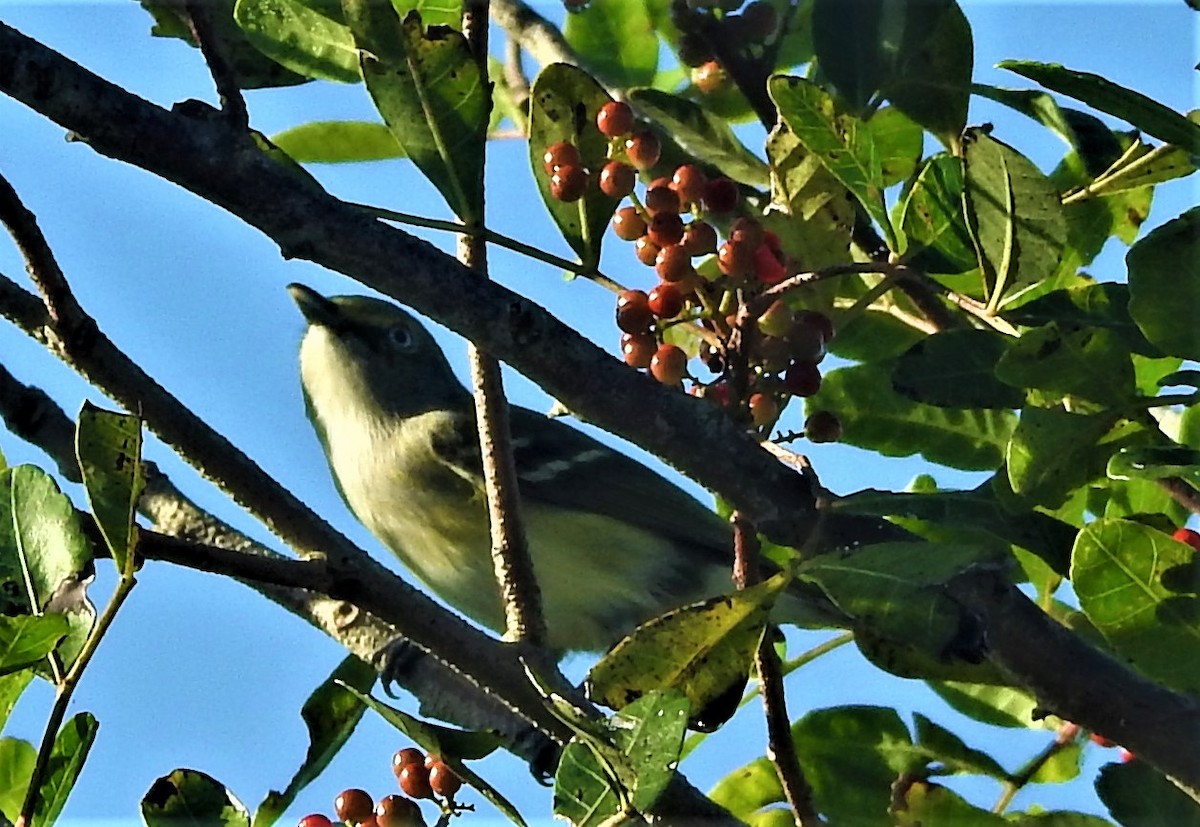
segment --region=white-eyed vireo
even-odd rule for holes
[[[409,314],[387,302],[360,296],[325,297],[300,284],[288,288],[308,323],[300,349],[301,378],[310,417],[322,443],[340,493],[358,519],[440,597],[476,621],[498,631],[503,628],[503,610],[493,571],[481,462],[472,396],[454,376],[445,356],[428,331]],[[549,646],[558,651],[606,649],[643,622],[666,611],[731,590],[731,530],[725,521],[657,473],[564,423],[521,407],[511,408],[511,430],[528,543],[543,599]],[[825,625],[829,610],[793,595],[779,619]]]

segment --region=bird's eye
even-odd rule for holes
[[[415,346],[415,339],[410,329],[404,325],[397,325],[392,327],[388,331],[388,338],[391,343],[398,348],[405,351],[412,350]]]

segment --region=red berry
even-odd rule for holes
[[[1187,528],[1178,528],[1172,535],[1173,539],[1191,546],[1195,550],[1200,551],[1200,533]]]
[[[787,391],[795,396],[806,397],[815,394],[819,389],[821,382],[821,377],[818,366],[812,361],[796,361],[789,366],[784,377],[784,386]]]
[[[685,228],[684,238],[680,243],[686,249],[690,256],[695,257],[715,252],[717,248],[718,237],[714,228],[709,224],[703,221],[692,221]]]
[[[462,782],[447,765],[439,761],[429,768],[429,783],[435,793],[449,800],[462,787]]]
[[[817,311],[804,309],[797,312],[796,317],[797,324],[814,328],[819,334],[826,344],[833,339],[835,330],[832,321],[824,314]]]
[[[678,316],[684,308],[684,298],[680,290],[676,285],[669,283],[660,283],[649,292],[648,299],[648,306],[658,318],[669,319]]]
[[[655,266],[659,252],[661,251],[661,246],[652,240],[647,229],[647,234],[639,239],[635,242],[635,255],[639,261],[647,266]]]
[[[648,213],[652,216],[662,213],[673,213],[678,214],[680,210],[680,199],[678,195],[670,186],[652,185],[647,189],[644,199],[644,205]]]
[[[752,421],[757,426],[763,427],[772,425],[779,416],[779,406],[777,401],[773,396],[763,393],[754,393],[749,398],[748,405]]]
[[[621,335],[620,346],[624,360],[629,366],[641,369],[649,367],[657,347],[657,342],[653,336],[647,333],[625,333]]]
[[[402,768],[409,764],[421,764],[424,759],[424,754],[420,749],[409,747],[398,750],[394,755],[392,761],[392,768],[395,775],[398,776]]]
[[[744,217],[739,217],[731,224],[728,236],[729,240],[746,244],[752,249],[756,248],[764,241],[764,231],[761,223],[752,218]]]
[[[681,382],[686,370],[687,357],[685,352],[677,346],[663,343],[658,348],[651,361],[650,372],[661,384],[676,385]]]
[[[604,194],[616,198],[623,198],[633,192],[636,181],[636,173],[632,167],[620,161],[613,160],[605,164],[601,171],[599,178],[599,187]]]
[[[392,794],[380,799],[375,809],[374,816],[378,827],[424,827],[424,822],[417,804],[413,801],[400,795]]]
[[[728,83],[728,76],[721,64],[715,60],[710,60],[691,70],[691,76],[692,82],[703,94],[710,95],[721,91]]]
[[[740,194],[737,185],[733,180],[725,177],[708,180],[705,185],[702,199],[705,209],[715,213],[722,214],[732,212],[737,205]]]
[[[818,328],[804,322],[801,310],[786,337],[788,342],[790,355],[794,360],[819,364],[824,358],[826,354],[826,343]]]
[[[647,131],[642,131],[633,134],[626,142],[625,151],[630,163],[639,170],[645,171],[657,164],[661,154],[661,145],[659,139],[654,133]]]
[[[719,270],[725,275],[734,278],[743,278],[749,275],[753,267],[753,250],[745,245],[732,241],[726,241],[719,247],[717,257]]]
[[[810,442],[817,443],[823,443],[834,442],[841,438],[842,432],[841,424],[837,417],[831,412],[822,410],[812,413],[806,420],[804,426],[805,435]]]
[[[640,290],[625,290],[618,294],[616,309],[616,324],[623,332],[631,334],[640,334],[648,330],[653,318],[653,312],[650,307],[647,293]]]
[[[398,778],[400,788],[406,795],[415,799],[432,798],[433,794],[429,781],[429,770],[425,765],[409,764],[402,768]]]
[[[676,244],[682,240],[684,233],[684,226],[681,218],[678,213],[660,212],[652,217],[647,230],[647,238],[660,248]]]
[[[548,173],[553,173],[559,166],[580,166],[582,162],[577,147],[567,142],[558,142],[547,147],[543,156],[544,167]]]
[[[672,185],[680,200],[683,204],[697,203],[701,202],[707,178],[702,169],[695,164],[686,164],[678,167],[672,177]]]
[[[774,285],[783,280],[787,275],[785,266],[776,254],[769,247],[765,242],[755,247],[753,265],[756,278],[761,282],[768,285]]]
[[[678,282],[689,278],[695,274],[695,270],[691,263],[691,258],[683,243],[662,248],[656,258],[655,268],[658,276],[663,282]]]
[[[305,816],[300,819],[298,823],[298,827],[332,827],[333,821],[323,814],[317,813],[313,813]]]
[[[550,184],[550,190],[553,197],[558,200],[565,202],[573,202],[578,200],[583,196],[587,183],[588,176],[586,171],[583,167],[575,165],[559,165],[552,174]]]
[[[365,821],[373,814],[374,802],[370,795],[362,789],[352,788],[345,790],[336,797],[334,804],[335,811],[339,819],[350,824],[358,824]]]
[[[614,232],[621,240],[632,241],[642,237],[646,231],[646,224],[636,208],[629,206],[617,210],[613,217],[612,224]]]
[[[612,138],[627,134],[632,130],[634,118],[632,110],[628,104],[620,101],[611,101],[604,104],[599,110],[596,117],[596,124],[599,131],[607,137]]]

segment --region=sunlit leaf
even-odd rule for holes
[[[323,5],[301,0],[237,0],[233,17],[254,46],[280,64],[303,76],[352,83],[360,81],[359,57],[350,28],[338,17],[331,17]]]
[[[357,121],[319,121],[300,125],[272,136],[271,141],[298,163],[345,163],[380,160],[404,157],[405,153],[388,127],[380,123]]]
[[[1200,325],[1181,322],[1181,308],[1200,306],[1200,207],[1193,208],[1158,228],[1134,245],[1126,257],[1129,273],[1130,304],[1129,312],[1148,340],[1168,354],[1194,360],[1200,359]]]

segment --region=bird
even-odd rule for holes
[[[295,282],[287,288],[307,323],[299,349],[300,377],[308,416],[316,431],[339,493],[356,518],[438,597],[480,625],[502,633],[505,615],[494,573],[482,464],[472,395],[457,378],[439,344],[416,318],[393,303],[360,295],[326,296]],[[511,440],[530,557],[542,597],[547,647],[557,653],[606,651],[643,623],[670,610],[732,591],[732,529],[727,521],[657,472],[563,421],[514,405],[510,411]],[[835,612],[816,595],[790,595],[788,614],[806,625],[828,625]]]

